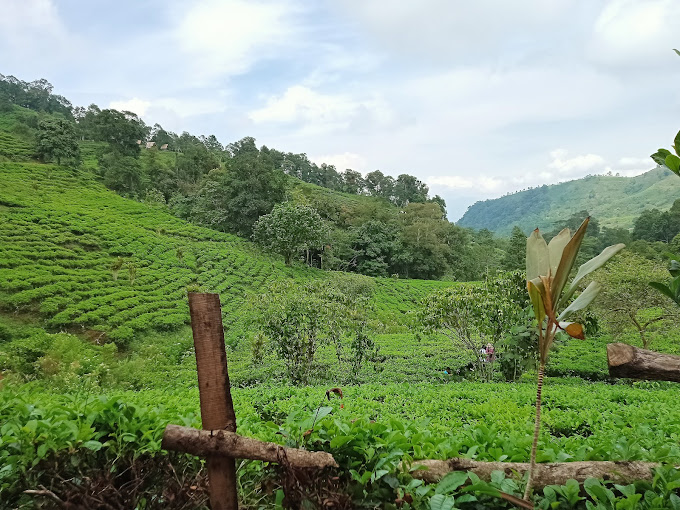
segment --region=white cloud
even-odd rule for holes
[[[348,168],[366,174],[367,162],[365,158],[359,154],[347,152],[339,154],[330,154],[310,157],[310,160],[318,165],[324,163],[336,166],[337,171],[341,172]]]
[[[353,126],[366,128],[368,124],[384,124],[389,122],[392,117],[390,110],[384,101],[376,97],[365,99],[356,99],[347,94],[322,94],[302,85],[296,85],[288,88],[281,96],[270,96],[263,107],[252,111],[247,115],[255,124],[296,124],[304,132],[324,132],[348,128]]]
[[[502,179],[491,177],[467,177],[456,175],[448,176],[433,176],[426,179],[429,186],[436,186],[454,189],[473,189],[485,194],[496,193],[502,190],[507,183]]]
[[[650,65],[664,60],[670,63],[673,57],[671,49],[678,46],[677,29],[680,18],[680,3],[676,0],[610,0],[603,8],[594,24],[591,50],[598,61],[614,64],[625,64]]]
[[[196,81],[208,80],[218,76],[238,74],[245,72],[261,59],[274,56],[289,46],[295,24],[294,15],[296,8],[290,1],[204,0],[192,5],[177,28],[175,35],[179,47],[190,59],[188,65],[191,69],[191,74],[186,77]]]
[[[581,155],[568,158],[568,151],[564,149],[556,149],[549,154],[554,159],[547,167],[557,170],[558,175],[566,176],[580,174],[587,171],[597,169],[602,169],[606,164],[605,159],[601,156],[594,154]]]
[[[423,0],[416,2],[385,0],[345,0],[336,3],[335,7],[341,15],[355,21],[369,38],[377,41],[384,48],[402,59],[410,57],[432,61],[458,62],[480,54],[500,54],[516,38],[526,40],[536,36],[539,32],[559,30],[566,12],[574,3],[567,0],[516,0],[512,2],[493,0],[476,0],[472,2],[452,2],[448,0]]]
[[[135,113],[141,117],[145,115],[151,103],[147,101],[137,98],[133,98],[128,100],[111,101],[108,107],[121,111],[129,111]]]
[[[15,59],[19,65],[22,59],[36,58],[42,61],[46,55],[51,55],[50,60],[57,60],[70,54],[71,39],[59,15],[57,8],[52,0],[0,0],[0,52],[6,66]],[[10,71],[4,68],[3,72]]]

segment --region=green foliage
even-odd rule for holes
[[[659,263],[647,260],[633,253],[624,252],[617,259],[594,275],[593,279],[602,284],[603,289],[597,306],[598,312],[605,322],[609,330],[619,336],[632,326],[638,333],[643,347],[648,348],[650,344],[649,329],[663,327],[663,322],[669,319],[677,309],[667,297],[651,288],[647,282],[654,280],[662,280],[665,276],[665,271]]]
[[[522,364],[511,361],[512,356],[523,357],[524,346],[506,336],[512,327],[526,322],[527,318],[524,309],[528,304],[523,288],[524,280],[521,271],[493,277],[488,276],[481,285],[457,286],[433,293],[424,300],[418,313],[417,322],[422,325],[426,333],[441,333],[467,352],[469,361],[473,362],[480,377],[490,379],[493,375],[494,363],[487,361],[486,355],[480,356],[479,353],[488,343],[501,345],[501,340],[508,351],[508,362],[521,372]]]
[[[587,210],[593,216],[599,219],[603,227],[616,229],[633,227],[635,219],[646,209],[654,208],[666,211],[680,195],[680,181],[669,169],[659,168],[634,177],[598,175],[562,183],[532,188],[498,198],[479,202],[471,206],[458,223],[463,227],[479,229],[487,228],[501,235],[509,235],[515,224],[526,232],[538,227],[543,231],[550,231],[555,224],[559,224],[578,211]],[[609,241],[605,246],[626,240]]]
[[[312,208],[301,205],[295,205],[288,202],[276,205],[271,213],[260,217],[253,227],[253,239],[266,250],[283,255],[286,265],[291,265],[292,259],[304,252],[321,249],[328,239],[328,231],[317,212]]]
[[[504,269],[508,271],[521,270],[526,267],[525,252],[526,254],[526,236],[522,230],[518,226],[514,226],[512,230],[507,248],[502,263]]]
[[[73,122],[63,119],[47,119],[42,121],[38,124],[37,143],[37,153],[45,162],[56,161],[60,166],[62,159],[78,164],[80,160],[80,153],[75,126]]]

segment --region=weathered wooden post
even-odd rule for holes
[[[332,455],[325,452],[313,452],[292,448],[285,448],[279,445],[237,435],[235,414],[231,396],[220,304],[218,294],[200,293],[189,293],[189,303],[197,366],[202,424],[204,431],[170,424],[164,431],[161,448],[205,457],[208,469],[210,501],[212,510],[236,510],[238,505],[235,457],[279,463],[284,462],[289,469],[311,469],[322,470],[329,467],[339,467]]]
[[[231,396],[219,295],[208,293],[189,293],[188,296],[197,367],[202,427],[206,430],[224,430],[236,433],[236,420]],[[234,457],[207,455],[207,465],[210,491],[210,501],[212,510],[236,510],[238,506],[237,485],[235,461]]]

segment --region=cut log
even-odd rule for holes
[[[534,476],[534,488],[542,488],[548,485],[563,485],[568,479],[574,479],[580,483],[589,478],[603,479],[617,483],[627,484],[640,480],[652,480],[653,475],[652,470],[660,464],[655,463],[635,461],[584,461],[558,463],[538,464]],[[429,483],[435,483],[442,479],[447,473],[454,471],[471,471],[485,481],[490,481],[492,471],[505,471],[507,477],[514,475],[518,478],[522,477],[529,467],[529,463],[487,462],[483,462],[460,458],[455,458],[448,460],[421,460],[412,462],[412,469],[420,465],[428,469],[415,469],[411,474],[416,478],[421,479]]]
[[[161,446],[163,449],[177,451],[199,456],[215,455],[225,457],[256,460],[279,463],[283,462],[295,468],[311,468],[322,469],[328,467],[339,467],[332,455],[326,452],[313,452],[292,448],[287,448],[277,444],[246,437],[224,430],[201,430],[172,424],[167,426],[164,432]]]
[[[613,377],[642,379],[647,380],[660,380],[676,382],[680,382],[680,356],[659,353],[642,349],[624,343],[609,343],[607,347],[607,353],[609,369],[609,374]]]

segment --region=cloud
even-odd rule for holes
[[[128,100],[111,101],[108,107],[121,111],[129,111],[135,113],[141,117],[145,115],[151,103],[147,101],[137,98],[133,98]]]
[[[598,61],[618,65],[639,65],[646,66],[653,65],[665,60],[671,64],[673,56],[670,50],[678,45],[677,28],[680,17],[680,3],[675,0],[611,0],[605,5],[594,23],[592,40],[590,46],[594,58]]]
[[[502,179],[490,177],[467,177],[456,175],[451,176],[447,175],[445,176],[432,176],[427,178],[426,181],[429,186],[436,186],[460,190],[461,189],[473,189],[481,192],[485,194],[498,192],[503,190],[507,183]]]
[[[338,171],[342,172],[346,169],[351,169],[365,174],[367,170],[367,162],[365,158],[359,154],[347,152],[339,154],[330,154],[310,157],[310,160],[318,165],[324,163],[334,165]]]
[[[515,48],[514,40],[526,41],[537,38],[539,33],[559,31],[564,25],[563,18],[573,2],[565,0],[516,0],[512,2],[492,0],[477,0],[473,2],[452,2],[448,0],[422,0],[418,2],[396,2],[392,0],[344,0],[334,5],[340,15],[358,24],[365,37],[376,41],[381,47],[402,60],[416,58],[431,62],[453,62],[470,61],[481,54],[488,54],[493,58]]]
[[[45,76],[45,71],[75,58],[73,51],[75,42],[64,26],[54,2],[50,0],[0,0],[0,55],[2,55],[3,72],[10,74],[23,72],[32,63],[40,63],[40,70],[31,70],[33,77],[17,76],[21,79],[33,79],[39,76]]]
[[[175,40],[181,52],[188,58],[187,64],[191,71],[187,78],[196,81],[210,80],[220,76],[240,74],[246,72],[261,59],[271,57],[285,51],[290,45],[296,23],[293,16],[296,11],[295,5],[289,1],[206,0],[193,4],[175,30]]]
[[[595,169],[602,169],[606,163],[605,159],[601,156],[594,154],[581,155],[567,158],[568,151],[564,149],[556,149],[549,154],[554,159],[547,167],[556,170],[558,175],[571,175],[582,174],[583,172]]]
[[[368,124],[384,124],[389,122],[391,118],[391,111],[384,101],[377,97],[366,99],[357,99],[347,94],[324,94],[300,85],[289,87],[281,96],[272,96],[267,99],[265,106],[251,111],[248,115],[255,124],[297,124],[299,129],[305,133],[314,132],[323,132],[347,129],[352,126],[365,128]]]

